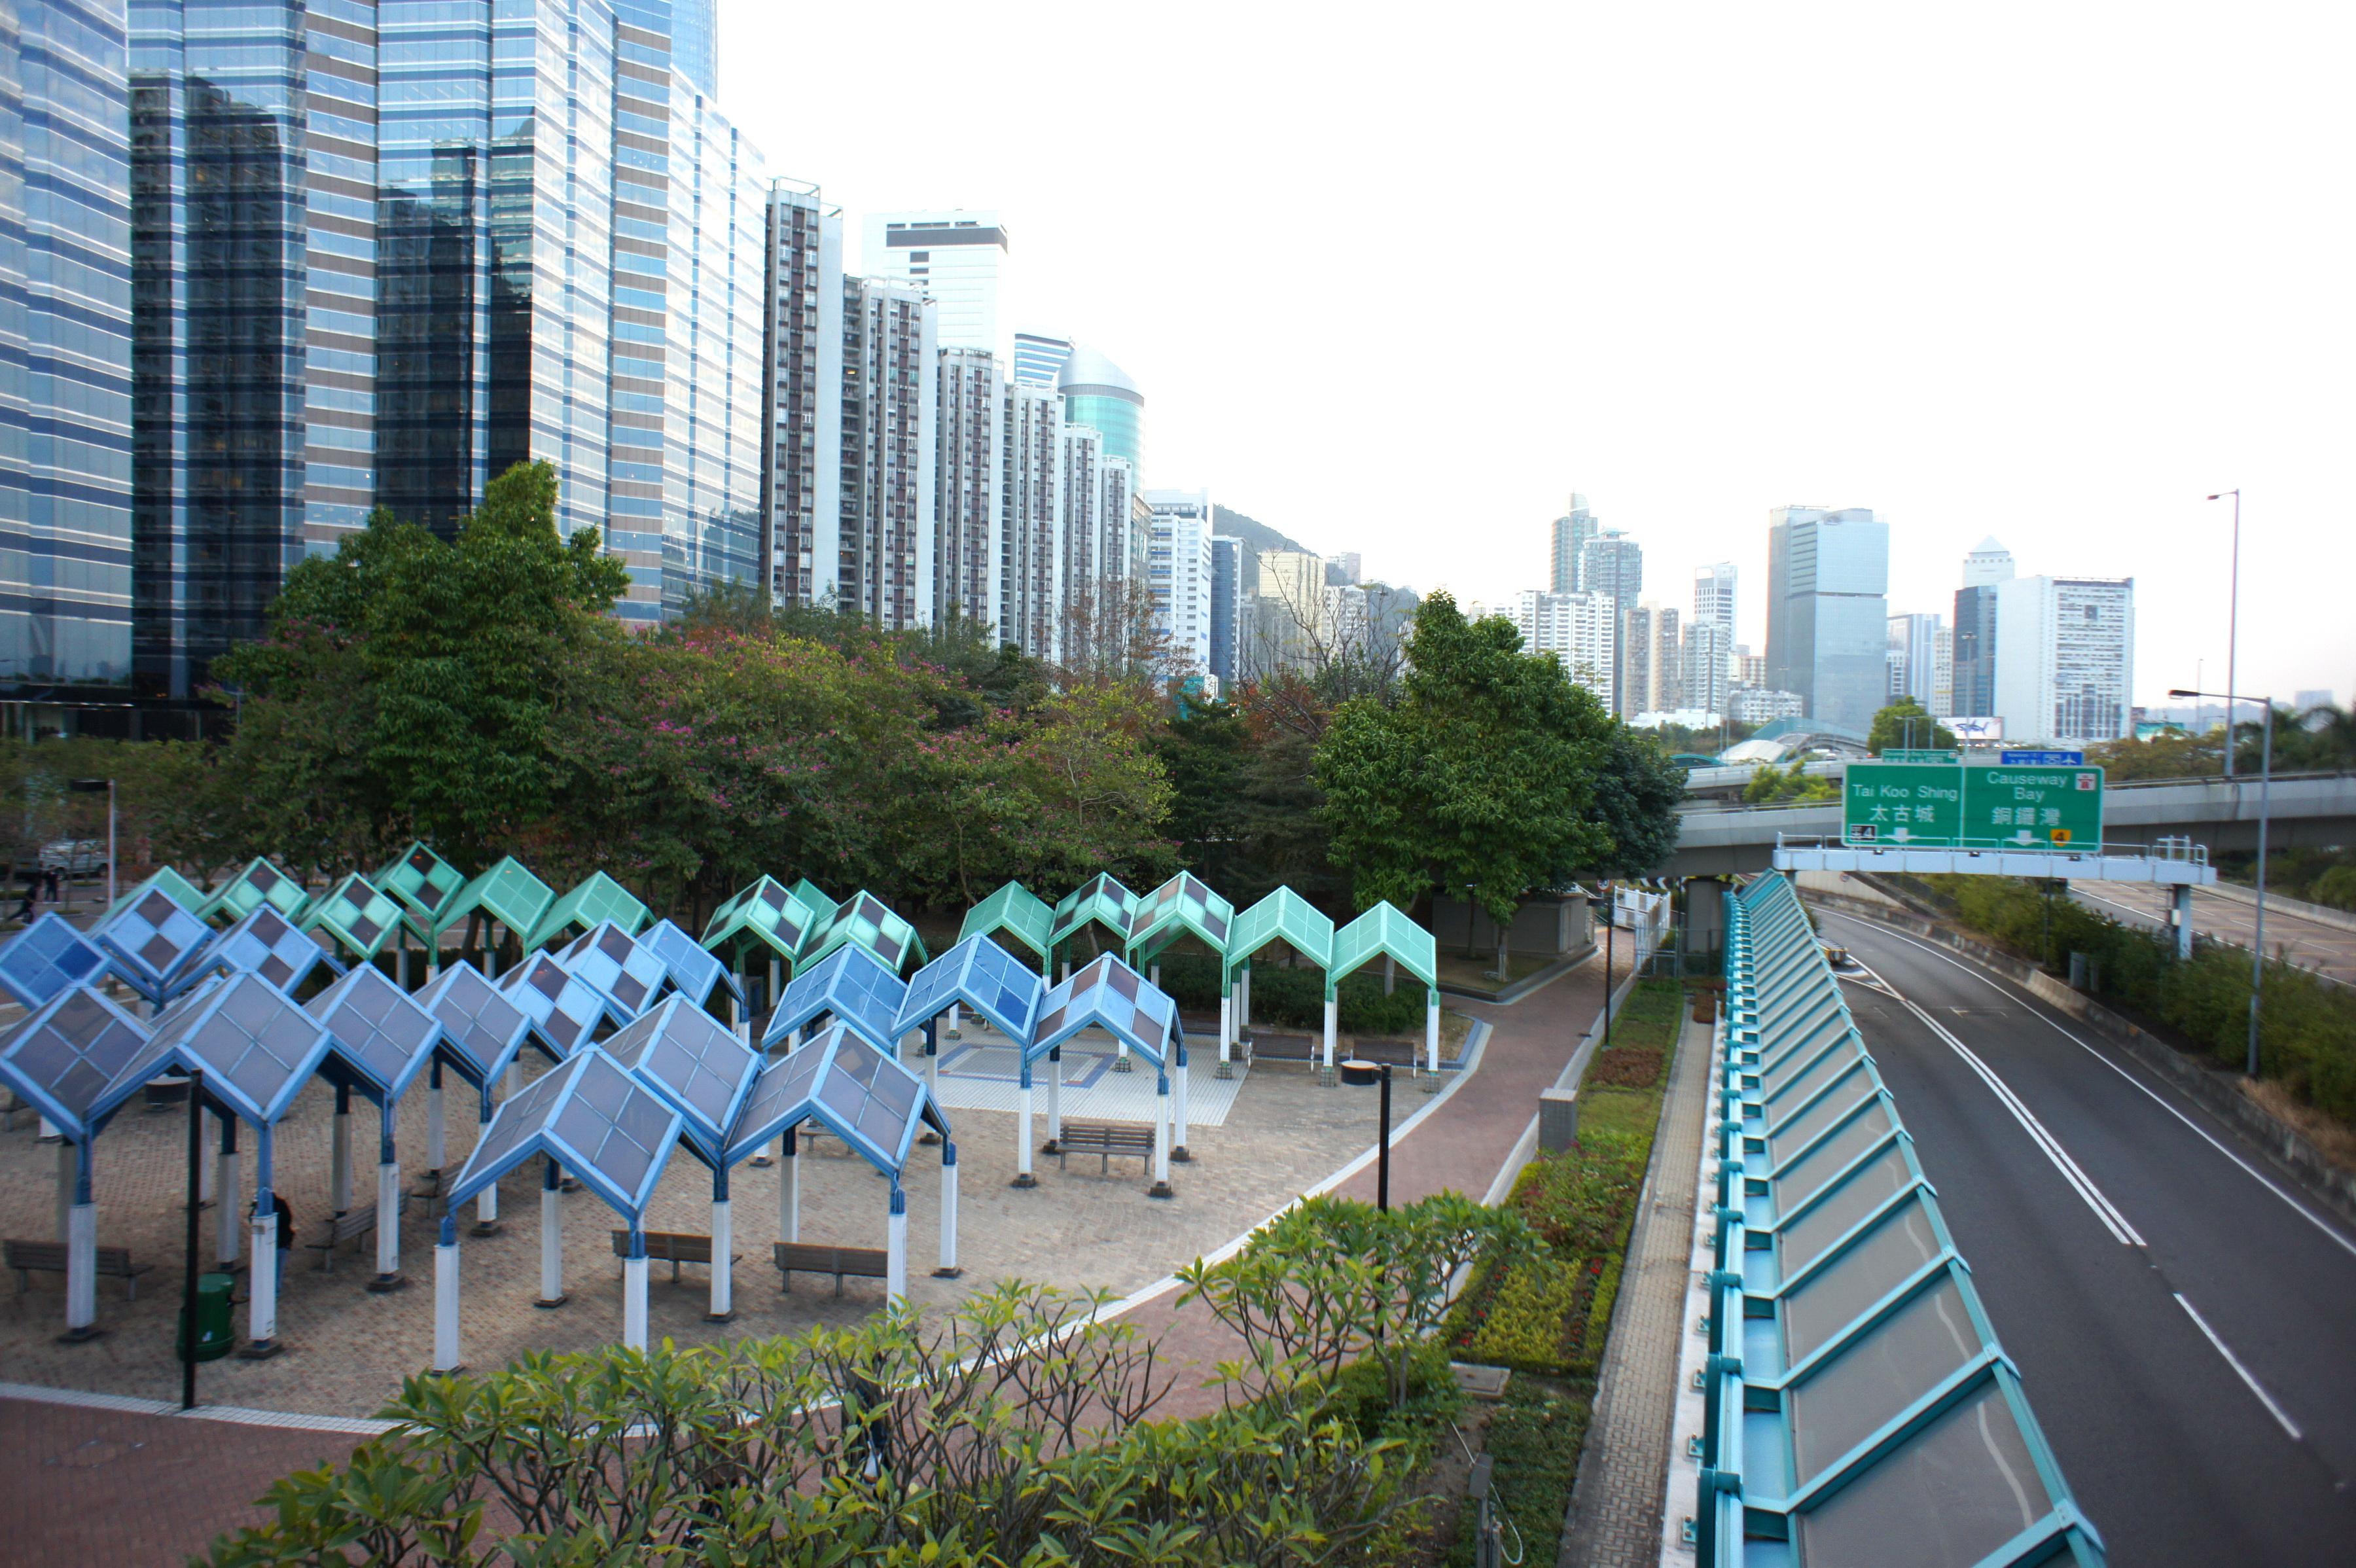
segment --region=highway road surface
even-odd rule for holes
[[[2287,914],[2270,900],[2266,913],[2266,944],[2270,955],[2283,953],[2297,966],[2313,969],[2344,984],[2356,985],[2356,932]],[[2150,884],[2078,882],[2071,884],[2072,895],[2100,912],[2125,922],[2166,929],[2169,890]],[[2255,905],[2196,889],[2193,900],[2194,929],[2201,935],[2248,947],[2254,938]]]
[[[1907,1125],[1950,1226],[2065,1475],[2118,1565],[2282,1564],[2356,1563],[2356,1232],[2308,1197],[2251,1145],[2074,1021],[1929,943],[1858,918],[1818,911],[1826,939],[1847,945],[1870,973],[1844,981],[1847,1004]]]

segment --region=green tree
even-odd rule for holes
[[[2214,776],[2222,772],[2222,746],[2216,736],[2198,736],[2179,732],[2166,732],[2147,740],[2126,738],[2087,747],[2087,761],[2103,767],[2109,781],[2154,779],[2179,779]]]
[[[1595,784],[1595,811],[1611,835],[1612,849],[1583,869],[1609,877],[1637,876],[1659,872],[1675,848],[1681,822],[1676,809],[1685,797],[1687,774],[1654,736],[1616,724],[1612,726],[1609,748]]]
[[[1953,732],[1938,723],[1911,696],[1881,708],[1875,715],[1867,742],[1869,753],[1879,757],[1886,749],[1910,747],[1928,749],[1953,748],[1958,744]]]
[[[1612,835],[1595,815],[1597,780],[1610,756],[1612,722],[1590,693],[1569,680],[1557,659],[1523,652],[1519,634],[1501,617],[1468,622],[1450,596],[1437,593],[1419,607],[1398,706],[1358,698],[1338,708],[1315,753],[1315,779],[1326,796],[1319,812],[1331,835],[1333,860],[1352,875],[1355,900],[1361,909],[1385,899],[1408,908],[1434,888],[1463,889],[1504,929],[1527,890],[1558,885],[1612,853]]]
[[[1805,774],[1806,758],[1794,757],[1785,770],[1764,765],[1758,767],[1743,791],[1742,800],[1745,804],[1761,805],[1804,803],[1838,799],[1838,789],[1829,779],[1810,777]]]

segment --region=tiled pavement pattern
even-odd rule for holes
[[[1649,1568],[1661,1561],[1664,1500],[1676,1398],[1676,1375],[1692,1264],[1690,1247],[1708,1080],[1708,1031],[1687,1020],[1657,1131],[1624,1283],[1615,1305],[1606,1359],[1558,1561],[1558,1568]]]
[[[1196,1135],[1194,1163],[1174,1169],[1175,1202],[1145,1199],[1143,1172],[1118,1160],[1108,1178],[1082,1158],[1065,1174],[1042,1158],[1038,1189],[1013,1192],[1012,1116],[959,1112],[963,1280],[950,1285],[929,1278],[937,1178],[919,1165],[910,1180],[911,1294],[924,1306],[1008,1274],[1131,1292],[1254,1224],[1371,1146],[1378,1099],[1373,1091],[1321,1088],[1299,1067],[1262,1063],[1223,1128]],[[0,1531],[0,1563],[100,1564],[177,1561],[223,1528],[257,1516],[248,1503],[290,1466],[340,1458],[352,1438],[0,1401],[0,1519],[42,1518],[42,1530]],[[0,1299],[0,1357],[15,1380],[168,1397],[177,1385],[167,1343],[178,1293],[172,1203],[178,1187],[184,1121],[131,1112],[99,1144],[102,1240],[158,1262],[134,1306],[121,1302],[118,1282],[102,1282],[102,1339],[76,1348],[53,1344],[62,1308],[58,1283],[38,1281],[22,1302]],[[366,1413],[426,1357],[430,1344],[430,1229],[413,1204],[402,1247],[412,1286],[388,1297],[368,1295],[365,1255],[322,1277],[303,1251],[282,1294],[281,1324],[290,1351],[269,1362],[217,1361],[201,1369],[203,1399],[253,1407]],[[1493,1026],[1478,1070],[1393,1151],[1392,1197],[1403,1203],[1448,1187],[1481,1195],[1529,1122],[1537,1090],[1553,1079],[1601,1002],[1601,969],[1588,965],[1510,1007],[1454,1004]],[[566,1197],[569,1306],[551,1314],[530,1305],[537,1288],[537,1176],[528,1170],[502,1187],[503,1236],[466,1242],[463,1349],[470,1365],[487,1366],[527,1347],[589,1348],[617,1337],[620,1281],[607,1239],[613,1217],[584,1192]],[[736,1335],[789,1331],[815,1321],[843,1322],[873,1307],[874,1284],[854,1281],[839,1305],[815,1279],[781,1298],[759,1259],[775,1235],[774,1189],[766,1172],[744,1171],[734,1181],[739,1251]],[[804,1236],[872,1244],[881,1237],[883,1185],[826,1139],[804,1176]],[[1237,1348],[1197,1307],[1175,1314],[1167,1292],[1130,1310],[1130,1320],[1160,1337],[1180,1385],[1161,1413],[1179,1416],[1216,1407],[1211,1369]],[[0,1233],[45,1236],[54,1225],[53,1151],[34,1144],[28,1121],[0,1137]],[[277,1158],[298,1223],[322,1218],[330,1095],[315,1088],[298,1106]],[[711,1336],[701,1270],[674,1290],[657,1269],[649,1329],[686,1343]],[[683,1155],[667,1176],[649,1225],[703,1230],[708,1186]],[[422,1095],[403,1110],[401,1137],[408,1171],[423,1149]],[[469,1147],[476,1130],[466,1095],[450,1093],[452,1151]],[[1394,1125],[1429,1103],[1404,1076],[1394,1084]],[[1376,1176],[1371,1165],[1341,1188],[1371,1200]],[[43,1479],[60,1466],[92,1472],[66,1488]],[[77,1521],[64,1509],[110,1509],[103,1523]],[[353,1143],[373,1146],[363,1118]]]

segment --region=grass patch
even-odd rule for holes
[[[1493,1460],[1493,1496],[1510,1526],[1503,1534],[1508,1560],[1515,1558],[1518,1534],[1519,1561],[1531,1566],[1554,1563],[1591,1410],[1595,1385],[1589,1380],[1557,1380],[1516,1376],[1486,1425],[1485,1446]],[[1460,1515],[1456,1538],[1441,1561],[1451,1568],[1469,1568],[1475,1561],[1478,1509],[1468,1502]]]
[[[1637,1089],[1650,1089],[1657,1084],[1663,1064],[1662,1053],[1657,1050],[1626,1047],[1616,1047],[1598,1054],[1590,1065],[1584,1081],[1586,1085]]]

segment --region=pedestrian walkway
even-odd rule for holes
[[[1557,1568],[1650,1568],[1660,1561],[1664,1502],[1677,1394],[1677,1371],[1691,1268],[1691,1238],[1708,1084],[1711,1029],[1688,1018],[1683,1027],[1611,1329],[1596,1401],[1558,1556]]]

